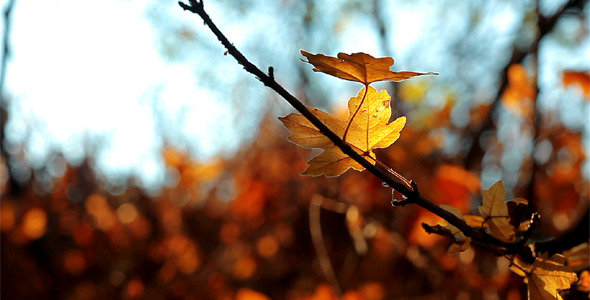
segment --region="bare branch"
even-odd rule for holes
[[[464,235],[482,243],[488,244],[492,244],[503,247],[507,247],[513,244],[500,241],[481,230],[475,230],[463,220],[429,200],[423,197],[418,191],[416,183],[413,183],[411,189],[404,184],[397,181],[386,172],[382,170],[368,161],[354,150],[336,134],[332,131],[315,116],[305,105],[276,82],[272,70],[268,76],[256,66],[249,61],[225,36],[216,26],[205,11],[202,1],[189,0],[189,5],[179,2],[179,5],[184,9],[199,15],[232,57],[248,72],[254,75],[265,85],[272,89],[281,96],[315,126],[343,152],[367,169],[371,173],[388,185],[408,198],[402,204],[414,203],[418,205],[440,217],[463,232]]]

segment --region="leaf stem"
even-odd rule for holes
[[[412,186],[411,181],[406,178],[400,174],[383,163],[375,158],[370,157],[377,163],[377,164],[386,170],[393,175],[398,179],[404,183],[410,190],[414,191],[414,189]]]
[[[353,121],[360,109],[366,98],[367,93],[369,84],[365,84],[365,89],[363,97],[360,102],[359,105],[351,117],[344,132],[342,139],[344,141],[346,141],[347,134],[351,125]],[[367,149],[369,149],[368,144],[368,121],[367,124]]]

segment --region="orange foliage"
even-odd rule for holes
[[[587,100],[590,100],[590,73],[587,71],[578,71],[568,70],[563,72],[562,77],[562,82],[565,87],[575,86],[581,90],[584,96]]]
[[[460,211],[465,212],[470,208],[470,197],[479,193],[480,188],[480,184],[478,176],[460,167],[451,165],[441,165],[436,171],[434,175],[434,188],[437,192],[433,196],[435,203],[440,204],[447,204],[459,208]]]
[[[235,299],[238,300],[271,300],[267,296],[261,293],[245,288],[241,289],[237,291]]]
[[[15,215],[15,210],[13,206],[9,203],[8,203],[4,201],[0,203],[0,231],[4,232],[9,231],[12,229],[15,223],[16,216]]]
[[[64,258],[64,266],[67,271],[71,274],[77,276],[81,275],[86,268],[86,260],[83,253],[79,250],[70,250],[65,253]]]
[[[534,79],[530,78],[525,68],[519,64],[512,64],[508,70],[508,87],[506,88],[502,97],[502,103],[506,108],[522,117],[530,116],[533,107],[532,101],[536,99],[536,93],[534,87]]]
[[[239,194],[231,204],[231,211],[234,216],[249,219],[254,219],[259,217],[263,211],[266,200],[266,186],[263,181],[255,180],[246,180],[240,183],[240,190]]]
[[[421,228],[421,222],[438,223],[437,217],[416,207],[390,208],[391,190],[370,176],[356,172],[329,179],[301,177],[299,173],[307,158],[301,150],[284,141],[284,135],[269,131],[235,159],[223,163],[233,179],[229,185],[213,178],[213,188],[206,191],[208,176],[193,178],[197,182],[166,188],[159,196],[149,197],[132,186],[121,195],[114,196],[98,186],[85,186],[82,198],[69,198],[68,193],[54,192],[41,202],[35,194],[22,203],[10,198],[1,202],[3,257],[10,258],[2,266],[17,278],[32,278],[33,288],[25,281],[11,283],[10,289],[30,298],[44,298],[55,288],[72,297],[85,293],[97,298],[141,298],[147,295],[212,299],[330,299],[389,299],[397,296],[435,298],[438,292],[456,296],[467,290],[475,298],[482,296],[484,283],[493,282],[499,298],[507,298],[510,291],[522,285],[518,279],[502,277],[493,269],[477,269],[478,265],[497,265],[497,258],[469,250],[458,256],[447,257],[448,240],[428,234]],[[403,145],[394,146],[377,154],[392,161],[401,173],[413,172],[422,193],[441,203],[452,204],[467,212],[472,197],[479,193],[480,185],[476,175],[458,166],[428,161],[429,154],[414,150],[420,147],[420,139],[429,139],[429,132],[415,129],[407,132],[411,138],[399,140]],[[310,200],[314,194],[329,195],[346,207],[355,207],[344,214],[321,210],[321,225],[328,253],[336,273],[341,275],[343,294],[338,298],[330,285],[318,283],[326,281],[311,243],[308,215]],[[569,162],[570,172],[579,172],[580,143],[575,136],[565,134],[554,140],[556,150],[565,149],[574,156],[555,157],[556,166]],[[32,246],[44,245],[52,269],[44,268],[43,261],[30,259]],[[82,172],[70,166],[62,179],[72,186],[81,187]],[[201,200],[191,202],[184,198],[187,186],[197,187],[208,192],[191,195]],[[169,166],[179,166],[172,155],[168,152]],[[402,151],[403,157],[391,154]],[[560,171],[551,176],[564,176]]]
[[[37,239],[41,237],[45,234],[46,230],[47,222],[47,217],[46,212],[39,208],[32,208],[25,214],[23,218],[22,229],[23,233],[27,238],[32,239]]]

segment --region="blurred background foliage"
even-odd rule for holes
[[[313,178],[300,176],[311,153],[285,141],[287,132],[275,118],[293,110],[234,62],[196,16],[181,12],[175,1],[152,0],[145,12],[156,33],[155,45],[170,64],[189,66],[194,74],[188,82],[208,91],[212,99],[195,99],[193,104],[169,110],[157,86],[146,92],[154,123],[153,130],[161,178],[148,186],[141,178],[142,170],[125,175],[106,173],[96,161],[111,136],[92,136],[84,141],[82,158],[76,160],[57,148],[48,150],[41,161],[31,162],[31,136],[44,130],[33,122],[22,136],[14,139],[10,123],[23,118],[17,101],[2,82],[2,155],[0,163],[0,219],[3,299],[336,299],[339,290],[345,299],[524,299],[527,291],[520,277],[510,273],[508,260],[476,247],[456,256],[445,255],[449,241],[425,233],[420,224],[440,221],[430,213],[415,207],[391,208],[392,192],[368,173],[350,171],[337,178]],[[392,95],[393,118],[404,114],[409,120],[399,140],[390,148],[377,151],[382,161],[419,185],[421,193],[438,204],[451,204],[466,213],[478,209],[482,190],[502,178],[510,198],[525,197],[543,217],[534,238],[540,241],[568,236],[567,232],[583,232],[578,242],[588,241],[590,113],[588,9],[586,1],[354,1],[218,1],[205,1],[205,7],[219,27],[244,54],[263,69],[272,64],[276,79],[306,104],[343,115],[346,102],[361,86],[313,73],[310,66],[300,61],[299,49],[330,55],[363,51],[376,56],[393,56],[396,70],[435,71],[441,75],[378,85]],[[189,110],[207,110],[212,101],[222,105],[226,114],[204,129],[214,135],[219,155],[203,156],[196,136],[182,129],[191,124]],[[3,64],[3,75],[11,76]]]

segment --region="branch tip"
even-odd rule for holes
[[[185,10],[190,10],[190,6],[189,6],[186,4],[180,1],[178,1],[179,6]]]
[[[200,11],[204,11],[204,7],[203,2],[202,0],[198,1],[193,0],[189,0],[189,4],[185,4],[184,2],[178,1],[179,6],[185,10],[188,10],[194,13],[200,14]]]
[[[426,232],[430,234],[435,233],[437,230],[432,226],[424,222],[421,225]]]

